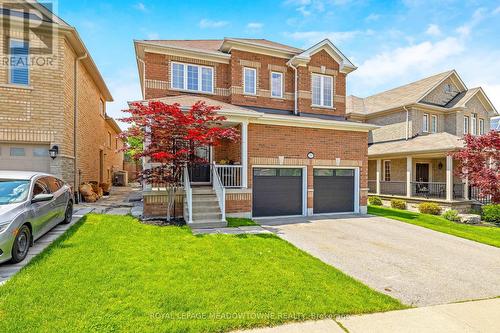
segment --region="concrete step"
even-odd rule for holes
[[[202,203],[210,203],[214,202],[218,203],[218,200],[216,196],[207,196],[203,195],[205,196],[193,196],[192,199],[193,204]]]
[[[201,212],[195,213],[193,210],[193,218],[192,218],[194,222],[201,220],[219,221],[222,220],[222,215],[220,211],[214,212]]]
[[[187,225],[193,229],[205,229],[218,228],[222,228],[227,227],[227,222],[222,220],[218,221],[206,220],[199,220],[194,222]]]
[[[194,215],[195,214],[208,213],[206,214],[214,213],[220,213],[220,209],[217,204],[217,206],[207,207],[202,207],[194,205],[192,210]]]
[[[215,194],[214,190],[210,187],[206,188],[205,187],[201,188],[195,188],[197,187],[193,188],[192,187],[192,191],[193,195],[198,194]]]

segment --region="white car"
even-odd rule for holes
[[[0,171],[0,263],[8,261],[18,263],[26,258],[30,246],[39,238],[60,223],[70,223],[73,211],[73,196],[71,188],[68,184],[52,175],[35,172]]]

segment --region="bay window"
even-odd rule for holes
[[[312,106],[329,107],[333,107],[333,77],[324,75],[316,74],[312,74],[311,78],[312,82]]]
[[[173,89],[187,90],[192,91],[206,93],[213,93],[213,82],[214,76],[212,67],[172,62],[171,69],[171,85]]]

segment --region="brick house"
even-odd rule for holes
[[[454,69],[422,79],[418,81],[364,98],[347,96],[347,114],[351,120],[377,125],[381,127],[370,132],[368,155],[368,183],[370,194],[381,196],[384,201],[393,198],[404,198],[412,206],[424,201],[434,201],[447,208],[453,208],[466,211],[470,208],[471,199],[477,198],[476,188],[470,189],[466,180],[453,176],[458,163],[447,154],[464,146],[461,139],[464,134],[482,135],[490,130],[491,118],[499,114],[481,87],[468,89],[463,81]]]
[[[21,7],[11,8],[5,7],[2,11],[2,20],[9,20],[10,29],[3,29],[0,35],[1,59],[13,59],[17,62],[3,62],[0,67],[0,170],[25,170],[47,172],[60,177],[72,185],[86,181],[111,182],[113,170],[123,170],[123,153],[117,152],[122,146],[122,141],[116,138],[121,131],[115,121],[106,114],[106,102],[112,101],[112,96],[77,31],[37,2],[25,2]],[[22,27],[26,20],[38,22],[45,21],[45,30],[25,32]],[[34,51],[50,39],[53,50],[49,55],[39,55]],[[57,149],[58,155],[53,159],[49,157],[49,149]],[[32,9],[29,18],[23,16],[23,9]],[[18,62],[26,58],[27,62]]]
[[[204,169],[188,172],[184,204],[184,215],[195,225],[224,220],[225,215],[255,217],[366,212],[368,191],[368,132],[378,126],[346,120],[346,82],[348,74],[357,68],[327,39],[306,50],[296,48],[262,39],[226,38],[222,40],[182,40],[134,41],[144,102],[154,99],[170,104],[177,103],[186,108],[200,100],[221,107],[220,113],[227,117],[225,125],[237,128],[240,134],[240,141],[213,148],[208,147],[198,153],[212,163]],[[145,193],[145,215],[165,215],[161,190],[147,185]],[[211,200],[216,209],[212,211],[205,209]],[[211,185],[202,188],[196,185]]]

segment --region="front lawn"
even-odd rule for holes
[[[228,227],[232,227],[251,226],[257,226],[259,225],[252,220],[253,219],[243,218],[227,218],[228,226]]]
[[[189,229],[176,227],[160,227],[141,224],[131,217],[100,215],[89,215],[6,284],[0,287],[0,332],[80,332],[84,331],[115,332],[219,332],[248,327],[274,325],[293,320],[314,319],[318,317],[392,310],[405,307],[391,297],[378,293],[273,235],[215,235],[193,236]]]
[[[500,228],[496,227],[480,226],[461,224],[449,221],[439,216],[436,216],[389,208],[377,206],[369,206],[368,211],[369,214],[381,216],[416,225],[428,228],[437,231],[460,237],[479,242],[497,247],[500,247]]]

